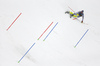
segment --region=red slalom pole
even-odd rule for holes
[[[38,39],[39,40],[42,36],[48,29],[53,23],[53,21],[47,28],[41,35]]]
[[[78,19],[76,18],[72,19],[74,20]]]
[[[75,14],[75,11],[67,5],[69,9],[70,8]],[[74,20],[78,19],[76,18],[72,19]]]
[[[7,28],[7,32],[9,29],[19,17],[22,13],[20,13],[10,26]]]
[[[74,13],[76,12],[68,6]]]

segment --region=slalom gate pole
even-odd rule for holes
[[[8,31],[11,26],[12,26],[22,13],[21,12],[18,16],[13,22],[6,30]]]
[[[87,29],[87,30],[81,38],[74,47],[75,48],[79,43],[88,31],[90,29]]]
[[[70,8],[75,14],[75,11],[67,5],[69,9]],[[74,20],[78,19],[76,18],[72,19]]]
[[[75,14],[75,11],[67,5],[69,9],[70,8]]]
[[[53,23],[53,21],[47,28],[41,35],[37,40],[39,40],[42,36],[48,29]]]
[[[46,39],[56,26],[58,23],[59,22],[57,22],[50,32],[48,34],[44,39],[43,41],[47,40]]]
[[[76,18],[72,19],[74,20],[78,19]]]
[[[20,62],[30,50],[35,44],[35,42],[28,50],[18,62],[19,64]]]

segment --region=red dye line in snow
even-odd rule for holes
[[[53,23],[53,21],[47,28],[41,35],[38,39],[39,40],[42,36],[48,29]]]
[[[8,32],[9,29],[19,17],[22,13],[21,12],[18,16],[13,22],[7,29]]]

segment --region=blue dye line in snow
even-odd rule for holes
[[[87,29],[87,30],[81,38],[74,47],[75,48],[79,43],[88,31],[90,29]]]
[[[18,62],[19,63],[25,56],[35,44],[35,42],[28,50]]]
[[[48,34],[43,41],[47,40],[46,39],[56,26],[58,23],[59,22],[57,22],[50,32]]]

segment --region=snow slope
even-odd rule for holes
[[[0,0],[0,66],[45,66],[100,66],[100,41],[100,29],[99,31],[100,25],[100,15],[99,0],[74,0],[8,0]],[[78,20],[73,20],[68,17],[70,16],[64,13],[66,10],[70,10],[67,6],[67,5],[71,7],[75,12],[79,11],[83,9],[85,12],[84,11],[85,16],[84,21],[85,24],[81,24]],[[19,64],[18,62],[19,60],[31,46],[34,43],[36,43],[33,47],[28,53],[22,60]],[[45,38],[45,37],[57,22],[59,23],[45,41],[42,40]],[[40,39],[41,40],[37,40],[39,37],[48,26],[52,21],[53,23],[49,29],[46,32]],[[21,12],[22,14],[17,20],[11,27],[7,32],[6,30],[8,27]],[[75,49],[74,47],[85,32],[88,28],[89,29],[88,33],[87,33],[77,46]]]

